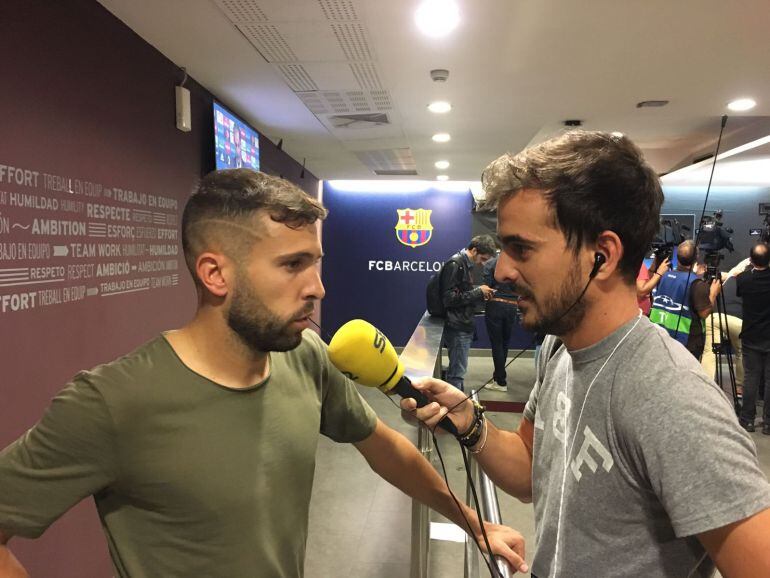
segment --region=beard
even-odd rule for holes
[[[238,281],[226,319],[228,325],[246,346],[253,352],[288,351],[297,347],[302,342],[302,332],[292,328],[291,324],[298,318],[311,313],[314,307],[310,304],[287,319],[283,319],[269,309],[256,294],[251,284],[245,280],[245,275],[240,273]]]
[[[550,295],[536,300],[532,292],[517,286],[516,292],[529,300],[526,306],[530,314],[528,320],[526,315],[522,316],[522,326],[529,331],[542,335],[547,334],[562,336],[569,333],[578,327],[585,317],[587,306],[585,299],[580,297],[584,289],[582,271],[576,262],[569,272],[568,276],[560,285],[558,290]]]

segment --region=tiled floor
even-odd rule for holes
[[[319,448],[311,510],[306,563],[306,578],[410,578],[411,501],[373,473],[355,448],[348,444],[337,444],[322,437]],[[434,578],[459,578],[463,576],[463,545],[458,543],[432,541],[430,548],[430,576]],[[534,365],[531,357],[523,357],[509,366],[509,392],[481,392],[481,399],[526,401],[534,378]],[[499,491],[500,510],[503,522],[519,530],[527,538],[529,563],[534,552],[534,524],[532,508]],[[363,395],[386,423],[416,442],[416,429],[401,419],[400,410],[378,391],[362,387]],[[464,499],[466,487],[462,460],[455,441],[448,436],[439,436],[439,446],[447,466],[450,485],[460,499]],[[492,363],[489,357],[471,357],[465,387],[482,385],[491,376]],[[759,430],[751,436],[757,446],[760,462],[765,473],[770,476],[770,436],[763,436]],[[490,413],[491,420],[505,429],[514,429],[521,418],[520,414]],[[447,521],[435,513],[430,517],[434,521]],[[488,576],[485,569],[479,576]]]

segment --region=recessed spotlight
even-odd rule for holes
[[[753,99],[749,98],[741,98],[743,99],[738,99],[731,102],[727,105],[728,109],[736,112],[749,110],[755,107],[756,103]]]
[[[434,163],[435,168],[442,170],[447,169],[450,165],[449,161],[445,160],[440,160]]]
[[[428,107],[429,111],[437,114],[441,114],[449,112],[452,108],[450,103],[445,101],[436,101],[429,104]]]
[[[624,133],[617,131],[615,131],[611,133],[611,135],[617,138],[622,138],[624,135]]]
[[[451,140],[451,138],[450,134],[446,133],[437,133],[432,136],[432,139],[434,142],[443,143],[447,142]]]
[[[415,13],[415,21],[419,29],[428,36],[436,38],[446,36],[459,25],[460,18],[459,9],[454,0],[425,0],[417,9]]]
[[[449,176],[445,174],[440,174],[442,175],[437,175],[436,180],[441,181],[447,181],[449,180]]]

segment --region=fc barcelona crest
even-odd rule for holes
[[[396,235],[399,241],[403,244],[413,248],[427,244],[431,238],[433,229],[430,219],[432,210],[420,209],[397,209],[398,217],[398,221],[395,227]]]

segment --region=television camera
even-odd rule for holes
[[[718,278],[718,267],[724,255],[725,248],[730,252],[734,252],[734,248],[730,235],[734,232],[732,228],[726,227],[722,224],[723,210],[715,210],[712,215],[704,214],[701,221],[697,238],[697,248],[704,254],[704,262],[707,268],[704,278],[707,280]]]

